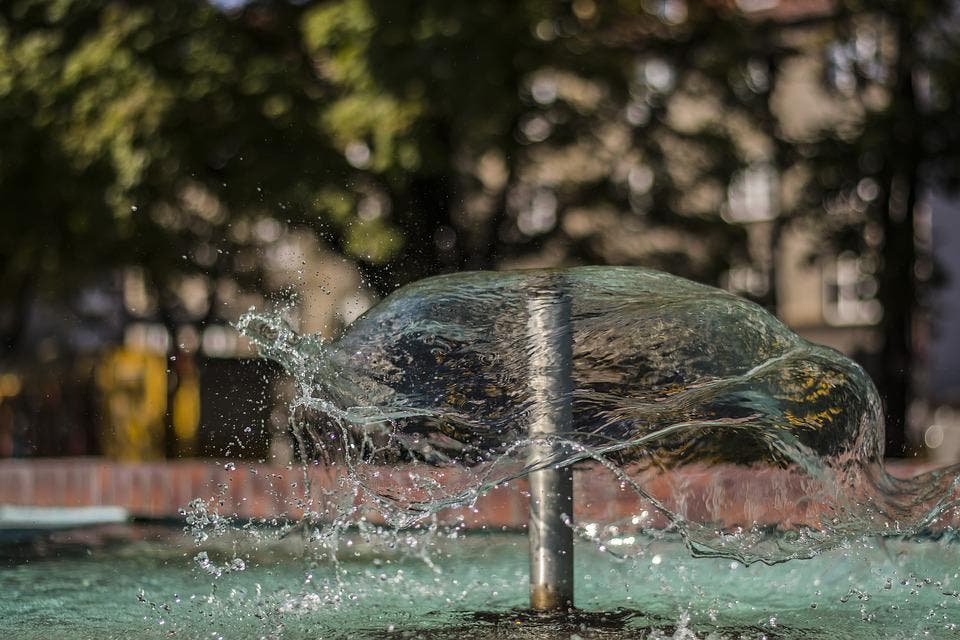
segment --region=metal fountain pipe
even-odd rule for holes
[[[529,372],[532,407],[529,434],[533,439],[570,432],[572,425],[572,355],[571,298],[561,287],[537,290],[527,303],[529,316],[527,330],[528,349],[530,353]],[[528,533],[530,552],[530,605],[532,610],[549,611],[573,607],[573,532],[571,526],[573,515],[573,473],[570,465],[559,468],[549,466],[529,474],[530,496],[530,515]],[[555,444],[533,444],[528,462],[535,464],[551,458],[556,452]]]

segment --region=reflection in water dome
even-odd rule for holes
[[[588,537],[622,536],[630,528],[676,529],[695,553],[724,555],[748,562],[806,557],[860,535],[911,535],[934,528],[958,499],[954,470],[935,472],[909,480],[892,479],[882,468],[882,418],[877,390],[860,366],[833,350],[804,341],[760,307],[723,291],[642,268],[587,267],[564,270],[461,273],[430,278],[401,288],[357,320],[335,342],[295,334],[277,313],[244,315],[238,326],[266,356],[282,363],[298,384],[296,428],[305,450],[346,465],[356,483],[374,497],[396,524],[407,525],[451,505],[468,503],[486,490],[547,465],[575,465],[633,490],[645,506],[625,521],[580,527]],[[556,452],[552,460],[531,459],[527,430],[532,404],[529,377],[532,344],[528,336],[528,300],[545,292],[561,292],[570,299],[573,348],[572,432],[550,438]],[[403,487],[375,472],[385,464],[461,470],[455,477],[413,473]]]

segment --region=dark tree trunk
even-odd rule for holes
[[[906,420],[912,389],[912,368],[914,357],[912,334],[913,315],[916,296],[913,268],[914,261],[913,216],[912,208],[916,199],[916,186],[906,177],[899,188],[906,190],[903,207],[911,207],[902,220],[894,218],[889,210],[885,222],[885,234],[884,267],[880,291],[881,302],[884,310],[881,393],[885,404],[886,430],[886,454],[891,457],[902,457],[907,454]]]
[[[396,262],[378,265],[368,263],[360,266],[364,276],[379,294],[383,295],[408,282],[459,268],[465,240],[461,235],[455,220],[456,210],[456,177],[451,169],[453,154],[453,146],[448,125],[439,121],[433,125],[438,157],[448,159],[434,168],[415,175],[400,190],[393,193],[394,206],[398,208],[396,221],[404,230],[405,246]]]
[[[18,287],[12,305],[11,320],[3,335],[3,354],[5,358],[15,359],[20,356],[23,345],[23,338],[26,333],[30,312],[34,301],[36,290],[32,279],[25,277]]]
[[[902,14],[897,17],[898,58],[892,108],[894,119],[888,148],[887,174],[885,180],[887,189],[883,221],[884,233],[884,253],[879,295],[884,311],[881,392],[885,405],[886,429],[886,455],[892,457],[903,457],[909,452],[906,434],[907,417],[912,391],[912,368],[914,360],[913,335],[913,314],[918,298],[914,270],[916,258],[914,212],[918,197],[920,152],[919,112],[914,88],[915,46],[910,15]]]
[[[410,218],[406,227],[412,252],[408,253],[407,268],[418,278],[455,268],[459,262],[458,257],[463,239],[458,236],[452,220],[453,196],[453,176],[441,173],[417,178],[412,181],[410,187]]]
[[[360,262],[359,267],[365,281],[381,296],[389,294],[399,286],[422,278],[457,269],[463,239],[456,235],[456,229],[452,222],[453,210],[453,200],[452,177],[445,174],[420,175],[410,180],[403,191],[393,193],[394,204],[401,210],[395,221],[404,229],[404,247],[396,260],[386,263]],[[452,245],[443,244],[452,237]]]

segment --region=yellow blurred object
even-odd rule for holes
[[[181,456],[196,455],[196,437],[200,421],[200,387],[195,364],[185,356],[178,361],[184,366],[178,367],[180,372],[178,385],[172,401],[172,414],[173,428],[176,439],[177,454]]]
[[[105,417],[101,434],[101,444],[104,455],[117,460],[134,461],[157,459],[164,457],[164,420],[167,407],[167,374],[165,357],[153,352],[120,348],[107,355],[98,368],[97,379],[104,401]]]
[[[1,375],[0,376],[0,400],[5,397],[16,397],[20,392],[22,387],[20,376],[14,373],[6,373]]]

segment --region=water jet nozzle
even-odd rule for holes
[[[532,407],[529,426],[531,442],[529,463],[536,465],[559,458],[557,439],[572,429],[572,354],[571,299],[560,288],[535,293],[528,303],[529,316],[527,330],[530,357],[529,372]],[[530,552],[530,607],[538,611],[552,611],[573,607],[573,483],[572,466],[555,467],[549,464],[529,474],[530,496],[530,515],[528,532]]]

